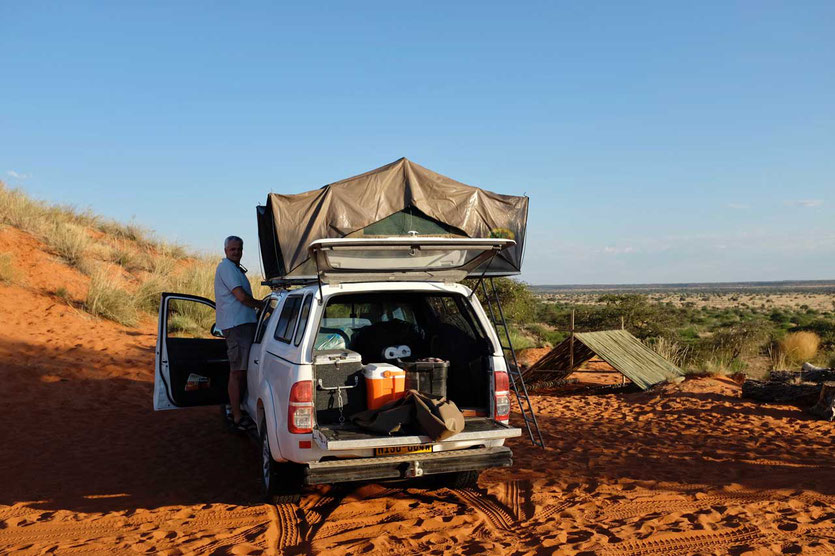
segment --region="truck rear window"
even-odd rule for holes
[[[451,349],[450,342],[464,342],[472,347],[486,343],[486,337],[466,297],[455,294],[433,294],[417,292],[382,292],[370,294],[350,294],[332,297],[325,308],[315,349],[349,349],[362,353],[364,361],[381,361],[381,350],[393,345],[409,345],[414,357],[441,357]]]

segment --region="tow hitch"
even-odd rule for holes
[[[405,472],[405,476],[410,478],[423,476],[424,472],[419,461],[413,461],[409,463],[409,464]]]

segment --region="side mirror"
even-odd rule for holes
[[[215,337],[222,338],[224,337],[222,330],[218,329],[216,325],[216,323],[213,323],[210,329],[210,331],[211,335]]]

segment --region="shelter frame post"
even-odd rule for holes
[[[575,311],[576,310],[572,309],[570,317],[570,355],[569,370],[573,371],[575,366],[574,358],[575,324]]]

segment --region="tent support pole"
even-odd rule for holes
[[[319,305],[323,305],[323,298],[322,285],[320,268],[319,267],[318,254],[314,254],[314,259],[316,267],[317,275],[317,280],[319,292],[319,300],[318,298]]]

